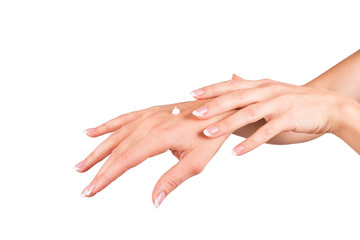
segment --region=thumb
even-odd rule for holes
[[[193,157],[194,154],[189,153],[186,157],[182,159],[161,176],[156,185],[153,191],[152,196],[152,200],[156,208],[159,207],[162,202],[165,198],[170,193],[186,180],[195,175],[201,173],[204,168],[206,164],[199,162],[194,161],[196,158]]]

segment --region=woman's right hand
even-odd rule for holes
[[[241,86],[243,89],[252,88],[254,87],[254,81],[247,81],[235,74],[233,74],[232,79],[224,82],[216,83],[194,91],[190,93],[194,96],[193,97],[199,100],[215,98],[225,94],[229,93],[238,89],[239,87],[239,82],[242,82]],[[296,132],[283,132],[278,134],[268,141],[267,143],[274,144],[288,144],[299,143],[309,141],[317,138],[323,135],[321,134],[298,133]],[[251,123],[234,131],[233,134],[246,138],[250,137],[254,133],[260,128],[267,123],[264,118],[254,123]],[[305,86],[312,87],[312,82],[304,85]],[[261,81],[256,81],[259,82],[261,85]]]
[[[113,133],[102,143],[84,160],[77,164],[74,168],[79,172],[85,172],[108,156],[110,155],[90,184],[83,190],[82,195],[89,197],[94,195],[106,187],[113,181],[123,174],[129,169],[139,164],[148,158],[162,153],[170,149],[179,161],[160,178],[153,191],[152,200],[156,207],[160,205],[163,199],[172,191],[188,178],[200,173],[215,154],[230,134],[225,135],[214,139],[209,139],[203,135],[202,130],[207,126],[231,115],[234,111],[227,112],[208,120],[200,121],[192,115],[192,111],[209,100],[194,101],[153,107],[151,108],[122,115],[86,132],[89,137],[97,137],[107,133]],[[181,111],[179,115],[173,115],[172,112],[175,106]]]

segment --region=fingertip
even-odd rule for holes
[[[161,204],[165,198],[166,196],[165,192],[163,191],[161,191],[157,196],[154,202],[155,209],[156,208],[158,208]]]
[[[83,190],[80,195],[81,198],[90,197],[94,195],[94,191],[96,187],[96,183],[94,182],[90,183],[87,187],[86,186]]]
[[[201,89],[194,90],[190,92],[190,95],[195,98],[198,99],[200,99],[203,94],[204,96],[205,91],[202,87]]]
[[[203,132],[204,135],[210,138],[214,138],[214,137],[218,136],[220,128],[219,130],[219,127],[216,125],[212,126],[211,126],[204,129]]]
[[[95,128],[87,128],[89,129],[85,129],[83,132],[88,135],[90,133],[95,131],[97,129]]]
[[[74,171],[82,173],[80,172],[84,172],[82,170],[85,165],[86,161],[87,160],[82,160],[84,161],[81,161],[74,166],[73,169]]]
[[[208,108],[206,106],[202,106],[196,109],[192,112],[193,115],[199,118],[205,118],[205,116],[208,112]]]
[[[244,150],[244,147],[242,145],[238,145],[232,150],[232,154],[236,156],[238,156],[242,154],[243,154]]]
[[[232,79],[235,80],[242,80],[242,78],[234,73],[232,76]]]

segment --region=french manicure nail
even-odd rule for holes
[[[192,114],[196,116],[202,116],[208,112],[208,111],[207,107],[203,106],[193,111]]]
[[[190,93],[193,97],[200,96],[200,95],[204,94],[204,90],[202,89],[198,89],[196,90],[190,92]]]
[[[91,194],[95,187],[95,183],[92,183],[86,187],[82,192],[80,196],[82,198],[83,198]]]
[[[95,130],[95,128],[91,128],[84,130],[84,133],[87,134]]]
[[[232,154],[234,155],[237,155],[241,153],[244,148],[244,147],[240,145],[236,147],[232,150]]]
[[[204,135],[208,136],[212,136],[219,132],[219,127],[217,126],[212,126],[207,128],[203,131]]]
[[[158,208],[161,204],[162,202],[165,198],[165,192],[161,191],[163,192],[160,192],[155,200],[155,204],[154,202],[155,208]]]
[[[85,164],[85,160],[84,160],[80,162],[75,165],[73,169],[76,171],[77,171],[82,168]]]

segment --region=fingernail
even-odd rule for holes
[[[194,97],[199,96],[203,94],[204,94],[204,90],[202,89],[196,89],[198,90],[194,90],[189,93]]]
[[[212,126],[207,128],[203,131],[204,135],[208,136],[212,136],[219,132],[219,127],[217,126]]]
[[[203,106],[193,111],[192,114],[196,116],[202,116],[208,112],[208,111],[207,107]]]
[[[244,147],[240,145],[236,147],[232,150],[232,154],[234,155],[237,155],[241,153],[244,148]]]
[[[84,130],[84,133],[87,134],[95,130],[95,128],[91,128]]]
[[[75,165],[73,169],[76,171],[77,171],[82,168],[85,164],[85,160],[84,160],[80,162]]]
[[[80,196],[82,198],[83,198],[91,194],[95,187],[95,183],[92,183],[86,187],[82,192]]]
[[[162,202],[165,198],[165,192],[160,192],[155,200],[155,204],[154,202],[155,208],[158,208],[161,204]]]

